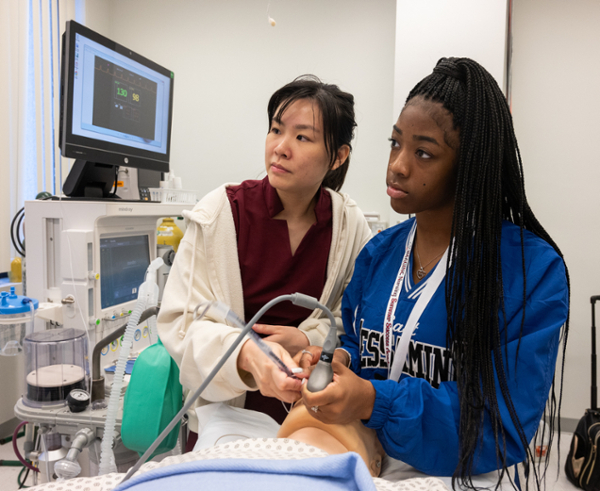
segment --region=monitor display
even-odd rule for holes
[[[120,165],[164,172],[169,171],[170,143],[174,76],[171,71],[73,21],[68,21],[63,40],[63,50],[61,84],[61,105],[60,148],[64,156],[100,164]]]
[[[149,235],[105,238],[100,238],[100,273],[101,295],[101,310],[137,299],[140,285],[144,282],[146,271],[150,263]]]

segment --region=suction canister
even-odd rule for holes
[[[0,355],[9,356],[15,356],[23,350],[23,340],[26,334],[33,331],[33,322],[35,311],[38,307],[38,301],[27,297],[21,296],[15,294],[15,288],[11,287],[10,293],[6,292],[0,292]]]

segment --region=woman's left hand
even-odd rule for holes
[[[257,333],[267,336],[263,339],[266,341],[273,342],[278,344],[288,351],[289,354],[293,357],[300,351],[310,345],[306,335],[301,330],[296,327],[290,326],[285,326],[261,324],[255,324],[253,328]]]
[[[375,390],[371,382],[361,378],[341,363],[333,360],[332,365],[334,372],[333,381],[322,391],[313,393],[308,390],[305,383],[302,387],[303,403],[307,408],[310,415],[327,424],[346,424],[357,419],[370,419],[375,401]],[[314,408],[318,408],[315,412]]]

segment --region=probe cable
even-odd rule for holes
[[[332,313],[327,307],[318,302],[315,298],[299,293],[282,295],[270,301],[262,307],[246,325],[233,343],[227,351],[193,395],[187,401],[181,409],[141,457],[135,465],[131,467],[121,482],[121,484],[129,479],[148,459],[153,454],[155,450],[181,419],[187,412],[192,405],[210,383],[227,360],[243,339],[265,312],[278,303],[285,301],[290,301],[294,304],[313,310],[319,308],[326,314],[331,323],[331,329],[336,329],[336,323]]]

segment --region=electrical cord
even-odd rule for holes
[[[8,437],[0,439],[0,445],[3,445],[12,441],[13,437],[12,436],[8,436]],[[23,431],[17,435],[17,438],[19,438],[25,435],[25,432]]]
[[[16,239],[18,242],[23,252],[23,256],[25,256],[24,232],[24,221],[25,213],[23,212],[20,216],[17,222],[16,231]],[[23,238],[23,240],[20,239],[21,235]],[[19,234],[19,231],[21,231],[21,234]]]
[[[25,240],[24,233],[24,225],[25,209],[23,206],[15,215],[11,223],[10,229],[11,241],[17,253],[23,257],[26,256]],[[40,199],[43,200],[51,199],[52,195],[47,192],[41,192],[36,196],[36,200]]]
[[[29,488],[31,486],[25,486],[25,484],[29,475],[30,469],[25,467],[23,467],[19,474],[17,478],[17,482],[19,485],[19,489]],[[21,482],[21,477],[24,471],[25,471],[25,475],[22,481]]]
[[[109,197],[113,198],[117,198],[116,192],[118,187],[118,174],[119,166],[115,166],[115,176],[113,186],[110,193],[109,192]]]
[[[24,206],[16,213],[11,222],[10,231],[11,237],[11,241],[17,253],[24,257],[25,257],[25,251],[22,243],[19,239],[18,234],[18,229],[19,225],[15,225],[19,219],[21,222],[24,215]]]

